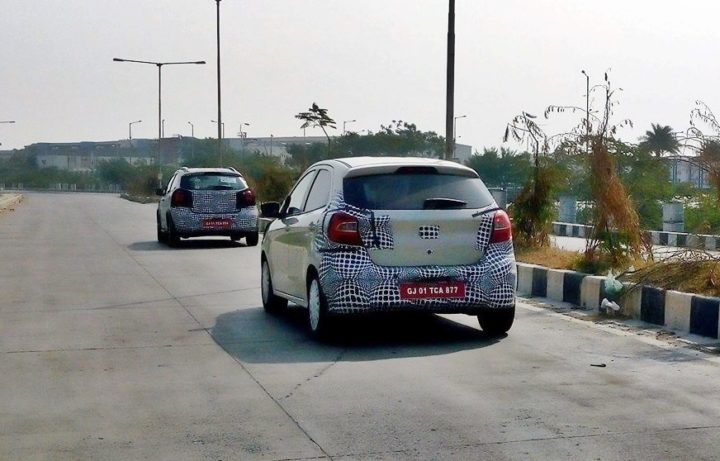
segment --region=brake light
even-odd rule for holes
[[[191,192],[183,189],[178,189],[173,192],[171,199],[171,207],[183,207],[192,208],[193,204],[192,196]]]
[[[506,212],[502,210],[498,210],[494,215],[493,224],[493,228],[490,240],[490,243],[495,243],[504,242],[512,239],[511,222]]]
[[[362,240],[358,228],[358,221],[355,217],[343,212],[336,212],[332,217],[329,224],[327,233],[330,241],[337,243],[349,245],[362,245]]]
[[[244,190],[237,193],[236,198],[236,208],[241,208],[250,206],[254,206],[256,203],[256,194],[250,187]]]

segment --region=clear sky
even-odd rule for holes
[[[500,145],[506,123],[521,110],[541,114],[548,104],[584,104],[585,78],[580,71],[585,69],[596,84],[609,67],[613,82],[622,89],[616,115],[634,120],[635,129],[623,133],[625,140],[634,141],[654,122],[685,130],[694,101],[700,98],[720,113],[719,2],[711,0],[666,1],[662,0],[507,0],[501,1],[457,0],[456,115],[468,115],[457,122],[458,141],[478,148]],[[153,61],[207,60],[206,66],[171,66],[163,68],[163,114],[166,136],[190,134],[190,120],[198,137],[216,136],[216,91],[215,0],[0,0],[0,120],[16,120],[16,125],[0,124],[0,149],[17,148],[36,142],[62,142],[123,139],[128,136],[128,122],[140,119],[144,122],[133,126],[133,138],[152,138],[157,136],[157,67],[111,61],[113,57]],[[356,119],[347,129],[375,131],[395,118],[416,123],[420,129],[444,133],[447,0],[221,0],[223,117],[227,137],[235,136],[241,123],[249,123],[248,136],[302,136],[295,115],[315,102],[328,109],[342,131],[342,121]],[[553,133],[573,123],[549,122],[547,130]],[[320,130],[308,130],[307,135],[321,135]]]

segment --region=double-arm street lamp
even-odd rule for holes
[[[205,61],[194,61],[172,62],[159,62],[136,60],[120,58],[113,58],[113,61],[118,62],[126,62],[155,65],[158,70],[158,142],[163,137],[162,128],[162,67],[168,65],[194,64],[199,65],[205,64]],[[157,160],[159,164],[159,158]]]

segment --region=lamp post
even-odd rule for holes
[[[120,58],[113,58],[113,61],[118,62],[126,62],[155,65],[158,70],[158,144],[163,137],[162,130],[162,67],[166,65],[171,65],[192,64],[201,65],[207,63],[204,61],[194,61],[172,62],[159,62],[135,60]],[[158,147],[158,157],[156,161],[159,167],[159,144]]]
[[[246,137],[247,133],[246,131],[243,131],[243,126],[250,126],[250,123],[242,122],[241,121],[239,129],[238,136],[242,139]]]
[[[187,123],[190,125],[191,129],[191,158],[194,159],[194,146],[195,142],[194,133],[194,124],[189,121]]]
[[[225,137],[224,134],[225,123],[224,122],[220,122],[215,120],[211,120],[212,123],[217,123],[218,125],[218,129],[219,135],[221,138],[221,139]]]
[[[220,0],[216,0],[216,31],[217,53],[217,108],[218,116],[217,114],[218,126],[218,138],[217,149],[220,156],[220,162],[222,167],[222,140],[223,136],[222,125],[221,96],[221,70],[220,25]]]
[[[590,117],[589,108],[589,83],[590,79],[588,74],[582,69],[581,72],[586,78],[586,155],[589,154],[590,132],[590,124],[589,115]]]
[[[165,119],[162,119],[161,126],[161,137],[164,138],[165,126]]]
[[[452,152],[453,158],[455,154],[456,142],[456,136],[457,120],[462,118],[466,118],[468,116],[466,115],[460,115],[462,116],[457,116],[453,118],[453,122],[452,143]]]
[[[132,138],[132,126],[133,124],[137,124],[142,122],[142,120],[139,120],[131,122],[128,123],[129,135],[129,139],[131,142]]]
[[[343,121],[343,134],[346,134],[346,124],[349,123],[353,123],[357,121],[354,118],[353,120],[349,120]]]
[[[450,137],[453,133],[454,97],[454,78],[455,56],[455,0],[449,0],[448,24],[447,45],[447,61],[446,84],[446,125],[445,156],[447,160],[452,157],[454,149],[454,139]]]

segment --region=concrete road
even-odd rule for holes
[[[258,250],[224,240],[192,240],[176,250],[155,243],[154,206],[131,203],[113,196],[84,194],[29,194],[13,215],[0,216],[0,460],[290,460],[321,459],[353,460],[585,459],[718,459],[720,452],[720,365],[715,357],[642,339],[633,333],[614,331],[520,303],[516,324],[506,338],[490,339],[479,330],[475,319],[463,315],[377,318],[344,322],[330,344],[313,343],[304,332],[302,310],[276,316],[265,315],[260,305]]]

